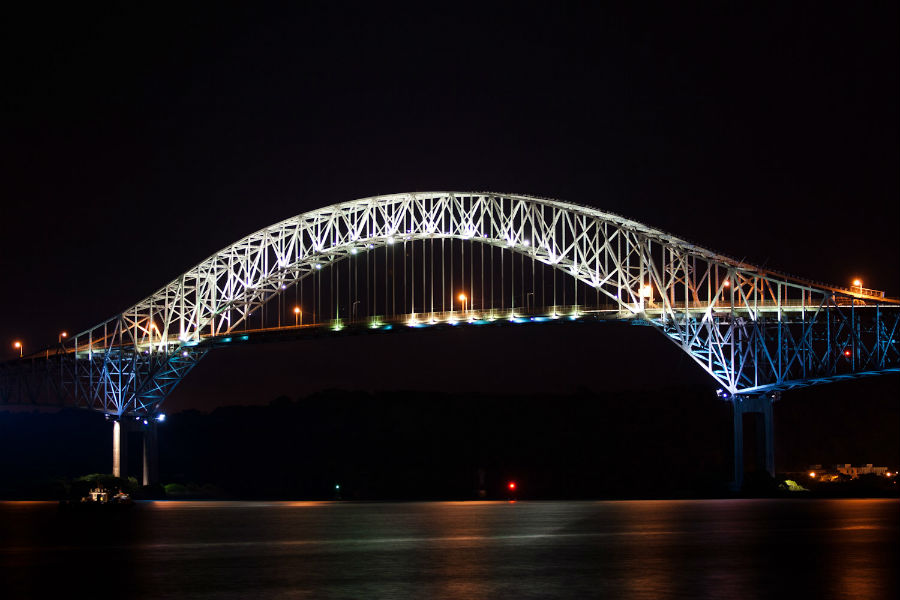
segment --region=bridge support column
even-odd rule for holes
[[[113,445],[112,468],[112,473],[114,477],[123,478],[127,478],[128,452],[128,425],[124,422],[116,419],[113,423]]]
[[[732,489],[736,491],[741,490],[744,484],[745,464],[744,445],[745,439],[745,415],[751,415],[754,421],[751,433],[754,437],[753,444],[754,454],[752,468],[766,471],[773,478],[775,473],[774,454],[773,403],[778,395],[768,394],[756,396],[733,396],[731,400],[733,412],[734,448],[734,467]]]
[[[142,484],[146,486],[159,483],[158,470],[158,449],[157,424],[155,420],[149,420],[142,430],[143,446],[143,477]]]

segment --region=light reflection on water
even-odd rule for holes
[[[618,597],[641,598],[754,598],[780,596],[832,598],[893,598],[898,588],[895,566],[900,555],[900,504],[895,500],[711,500],[703,501],[363,503],[326,502],[142,502],[127,514],[63,515],[51,503],[0,503],[0,575],[6,597],[72,596],[75,591],[122,597],[239,598],[357,598]]]

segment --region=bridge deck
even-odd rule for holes
[[[585,322],[598,321],[615,321],[649,325],[651,320],[660,318],[667,311],[662,301],[647,302],[644,307],[634,306],[634,312],[613,304],[599,306],[563,305],[531,309],[525,307],[444,311],[358,318],[347,317],[314,323],[234,330],[218,334],[202,334],[199,340],[190,340],[183,343],[174,336],[149,336],[136,346],[138,350],[146,350],[151,347],[166,348],[181,346],[223,347],[235,341],[270,341],[309,338],[343,331],[387,331],[398,327],[425,328],[513,323],[538,323],[562,320]],[[711,309],[713,315],[746,317],[761,316],[779,316],[788,323],[821,309],[820,305],[797,300],[782,302],[760,302],[755,305],[720,303],[688,303],[686,311],[684,302],[667,303],[676,314],[686,314],[699,319]],[[75,353],[80,357],[120,347],[115,344],[107,345],[102,338],[93,340],[90,346],[75,347],[70,345],[44,349],[18,360],[36,359]],[[875,309],[874,305],[857,305],[855,309]]]

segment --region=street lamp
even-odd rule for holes
[[[463,303],[463,312],[466,312],[467,308],[467,296],[462,293],[458,295],[458,300]]]
[[[63,331],[59,333],[58,338],[58,343],[62,343],[62,339],[67,337],[67,332],[65,331]]]
[[[857,288],[857,292],[862,293],[862,285],[863,283],[861,279],[857,278],[858,279],[854,279],[851,286]]]
[[[14,348],[19,350],[19,355],[21,359],[23,356],[23,344],[19,341],[15,341],[13,345]]]
[[[295,326],[298,326],[298,318],[300,319],[299,324],[302,324],[302,311],[300,307],[296,306],[295,306],[293,310],[295,317]]]

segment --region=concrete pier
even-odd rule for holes
[[[156,420],[136,421],[129,418],[122,419],[113,421],[113,440],[112,473],[114,477],[128,478],[128,459],[129,455],[128,442],[128,432],[140,431],[142,439],[142,485],[151,485],[159,482],[158,471],[158,449],[157,426]]]
[[[755,451],[753,461],[755,467],[764,469],[773,478],[775,474],[774,448],[773,403],[779,395],[771,393],[757,396],[733,396],[731,400],[733,412],[734,448],[734,470],[732,487],[736,492],[743,487],[745,471],[744,435],[745,423],[747,414],[756,420],[754,424],[755,437],[754,444]]]
[[[113,421],[113,460],[112,473],[114,477],[127,478],[128,462],[128,428],[127,424],[119,420]]]

